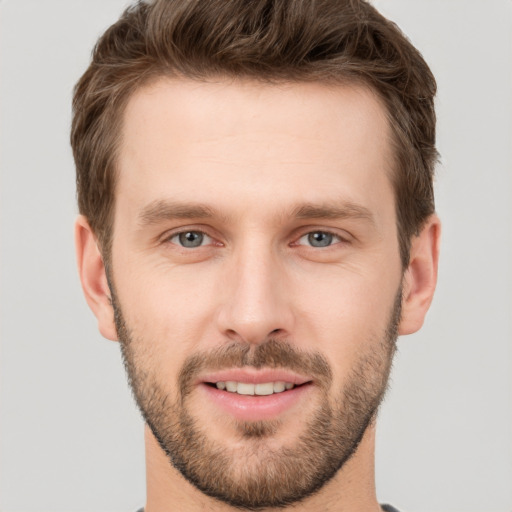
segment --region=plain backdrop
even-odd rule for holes
[[[133,512],[145,502],[145,485],[142,425],[126,384],[117,344],[102,339],[83,298],[76,273],[72,233],[75,214],[74,169],[69,142],[71,88],[86,67],[94,41],[125,7],[125,0],[0,0],[1,273],[0,418],[0,511],[5,512]],[[442,158],[436,183],[438,211],[444,223],[442,254],[437,295],[422,332],[400,339],[390,390],[380,416],[377,450],[377,487],[380,500],[410,512],[512,512],[512,327],[512,174],[511,141],[512,1],[504,0],[379,0],[375,4],[405,31],[430,64],[438,80],[438,143]]]

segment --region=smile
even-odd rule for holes
[[[230,381],[218,381],[215,385],[218,390],[225,390],[232,393],[236,393],[240,395],[252,395],[265,396],[283,392],[286,390],[290,390],[294,388],[295,384],[288,382],[280,381],[260,383],[255,384],[253,383]]]
[[[203,375],[197,382],[197,389],[201,391],[207,402],[216,409],[219,408],[230,416],[243,421],[258,421],[276,419],[289,410],[309,401],[315,388],[312,377],[302,376],[294,372],[282,369],[266,369],[240,368],[238,369],[228,369],[214,372],[208,375]]]

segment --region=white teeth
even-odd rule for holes
[[[237,393],[243,395],[254,395],[255,393],[255,385],[250,383],[245,383],[239,382],[237,388]]]
[[[260,383],[255,385],[255,389],[254,393],[257,395],[269,395],[273,394],[274,390],[274,384],[271,382],[267,383]]]
[[[227,390],[228,392],[237,393],[243,395],[256,395],[263,396],[270,395],[274,393],[280,393],[286,390],[289,390],[295,387],[294,383],[280,381],[254,384],[249,383],[230,381],[220,381],[216,383],[216,387],[221,390]]]
[[[227,381],[226,383],[226,387],[227,391],[232,392],[237,392],[237,382],[231,381]]]
[[[285,382],[278,381],[273,384],[273,389],[274,393],[279,393],[284,391],[285,389]]]

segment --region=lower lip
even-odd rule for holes
[[[283,392],[265,396],[249,395],[242,395],[218,389],[215,387],[205,384],[201,384],[200,387],[207,395],[210,401],[237,419],[244,421],[257,421],[274,419],[304,400],[312,388],[311,384],[305,384]]]

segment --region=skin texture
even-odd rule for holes
[[[372,92],[361,87],[296,84],[266,85],[249,82],[202,83],[163,79],[136,92],[127,105],[120,153],[110,274],[112,295],[94,234],[83,217],[77,220],[76,237],[79,268],[86,299],[97,317],[100,332],[112,341],[121,338],[129,375],[142,411],[164,423],[146,430],[148,488],[147,511],[184,510],[232,510],[231,505],[208,496],[198,483],[192,484],[168,461],[161,430],[181,431],[175,420],[186,413],[204,442],[227,456],[215,474],[224,473],[227,490],[262,473],[262,462],[280,461],[285,453],[302,453],[304,464],[309,450],[297,451],[304,437],[312,445],[311,426],[328,410],[322,429],[339,438],[339,427],[349,431],[345,448],[336,447],[340,464],[352,450],[356,452],[311,495],[303,491],[293,510],[378,511],[373,474],[374,428],[372,417],[385,388],[396,334],[408,334],[420,328],[432,298],[437,275],[439,220],[433,215],[412,243],[410,266],[404,271],[400,263],[393,190],[391,185],[392,161],[385,110]],[[219,367],[242,367],[240,347],[248,354],[263,354],[271,346],[284,347],[304,362],[316,354],[325,364],[323,373],[303,365],[291,369],[310,383],[292,404],[259,423],[259,435],[246,435],[254,421],[242,420],[224,409],[205,392],[205,376]],[[288,364],[290,353],[267,356],[259,369],[249,356],[249,367],[253,374]],[[182,370],[194,357],[210,362],[187,379]],[[180,246],[185,233],[204,233],[201,245],[190,248]],[[314,234],[333,234],[325,247],[315,247]],[[397,299],[403,296],[399,323]],[[268,501],[259,504],[284,504],[288,501]]]

